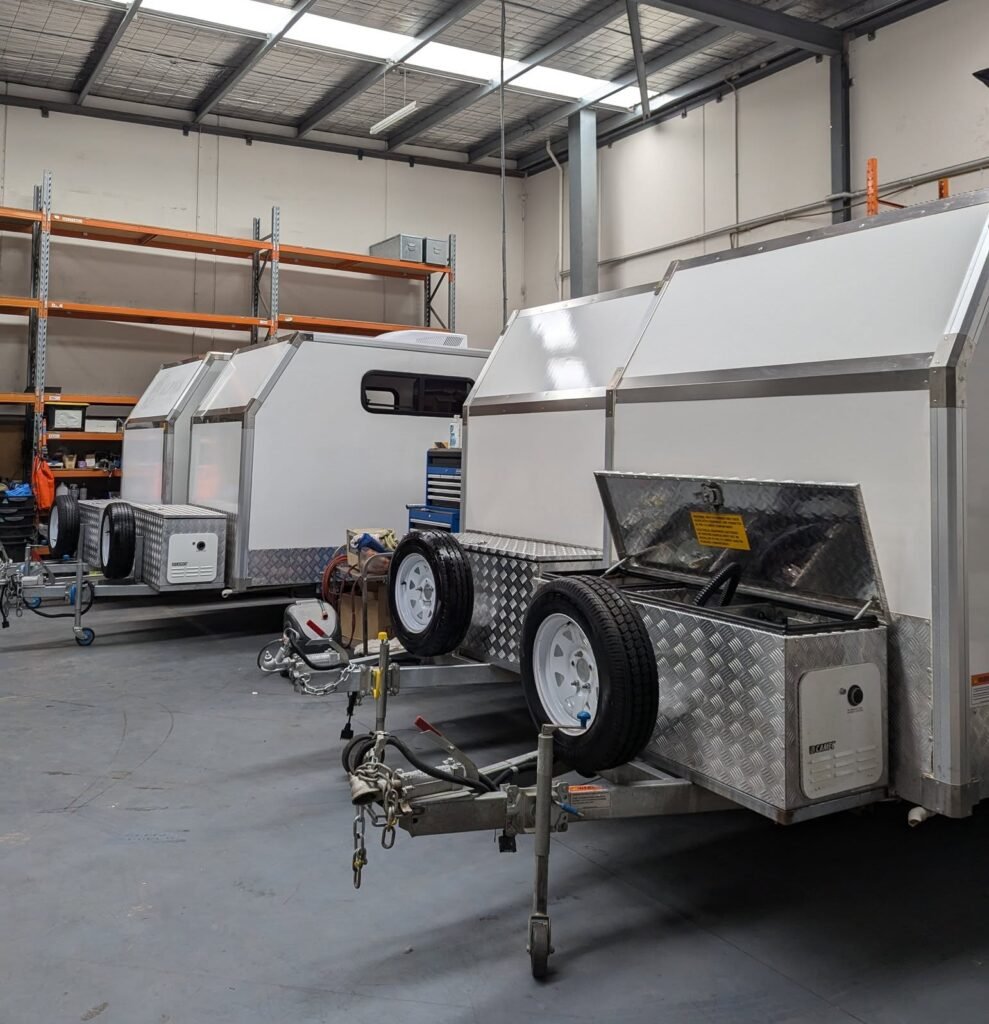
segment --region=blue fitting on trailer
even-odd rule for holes
[[[581,730],[586,728],[591,716],[590,712],[585,709],[578,713],[576,717],[580,723]]]

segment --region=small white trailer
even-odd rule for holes
[[[127,468],[121,479],[121,497],[124,501],[157,504],[185,504],[188,500],[189,460],[192,420],[200,404],[230,357],[230,353],[210,352],[202,356],[163,366],[152,380],[125,422],[121,464]]]
[[[474,590],[451,586],[450,555],[442,565],[421,537],[403,539],[393,561],[392,602],[405,646],[414,651],[453,618],[451,594],[467,592],[473,606],[459,638],[472,655],[517,671],[541,738],[537,787],[497,784],[526,760],[481,771],[458,751],[441,776],[396,770],[379,759],[388,734],[350,754],[355,801],[379,825],[424,834],[499,827],[507,850],[518,832],[537,831],[537,892],[528,937],[534,973],[544,973],[550,947],[545,882],[550,832],[583,820],[744,806],[786,824],[892,796],[910,801],[912,825],[935,813],[964,818],[989,792],[989,417],[989,193],[982,192],[673,264],[658,286],[635,295],[596,296],[518,314],[508,326],[465,409],[465,533],[458,539]],[[554,753],[600,780],[576,787],[553,778]],[[354,867],[364,864],[359,828]]]
[[[197,410],[192,427],[189,502],[228,514],[227,586],[235,591],[315,582],[351,526],[391,527],[400,533],[407,516],[406,505],[422,488],[426,449],[447,435],[447,424],[460,410],[489,353],[468,348],[465,336],[413,330],[368,339],[328,334],[301,334],[235,352]]]
[[[351,527],[389,527],[400,533],[406,520],[406,504],[421,493],[427,448],[447,436],[449,420],[458,415],[490,352],[470,349],[464,335],[414,329],[372,338],[299,333],[225,355],[216,354],[162,369],[138,404],[125,432],[122,501],[76,501],[60,496],[50,518],[51,548],[59,560],[79,552],[77,563],[52,566],[4,566],[13,589],[34,599],[70,600],[75,606],[75,636],[83,646],[94,637],[79,621],[96,595],[118,596],[190,590],[242,591],[314,585]],[[98,566],[103,575],[92,579],[87,567]]]

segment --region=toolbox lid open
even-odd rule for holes
[[[627,567],[685,582],[705,583],[732,562],[741,566],[740,593],[856,614],[863,610],[885,619],[888,607],[859,486],[848,484],[768,481],[610,472],[595,473],[616,550]]]

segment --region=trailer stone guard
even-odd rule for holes
[[[989,193],[980,193],[675,264],[660,285],[521,311],[507,325],[465,408],[464,551],[474,574],[476,597],[462,652],[518,673],[540,732],[537,784],[524,786],[534,755],[480,770],[447,740],[441,772],[399,770],[381,760],[390,737],[382,727],[351,756],[360,857],[364,820],[419,836],[494,827],[508,850],[519,832],[535,831],[537,867],[529,946],[534,974],[544,974],[550,947],[546,891],[549,834],[581,820],[742,806],[785,824],[894,796],[915,804],[911,824],[934,812],[962,818],[989,793],[989,470],[989,347],[984,338],[989,295]],[[641,749],[616,768],[596,738],[629,700],[647,708],[641,681],[652,678],[657,715]],[[600,779],[573,787],[559,771],[601,758]],[[648,666],[637,652],[642,634],[648,638]]]

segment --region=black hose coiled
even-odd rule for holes
[[[95,599],[95,590],[91,582],[84,579],[81,584],[84,593],[80,598],[80,615],[85,615],[93,606]],[[38,607],[26,605],[27,609],[38,616],[50,619],[70,618],[75,616],[75,611],[55,612],[47,612]],[[88,594],[88,601],[85,599]]]
[[[721,602],[721,607],[727,606],[733,599],[741,578],[741,567],[739,563],[731,563],[720,570],[697,594],[694,601],[694,605],[700,607],[705,606],[710,598],[723,586],[727,583]]]
[[[492,781],[482,774],[477,780],[452,774],[430,765],[423,760],[402,741],[394,736],[388,736],[386,744],[395,747],[413,767],[438,780],[468,787],[480,793],[497,792],[497,787]]]

